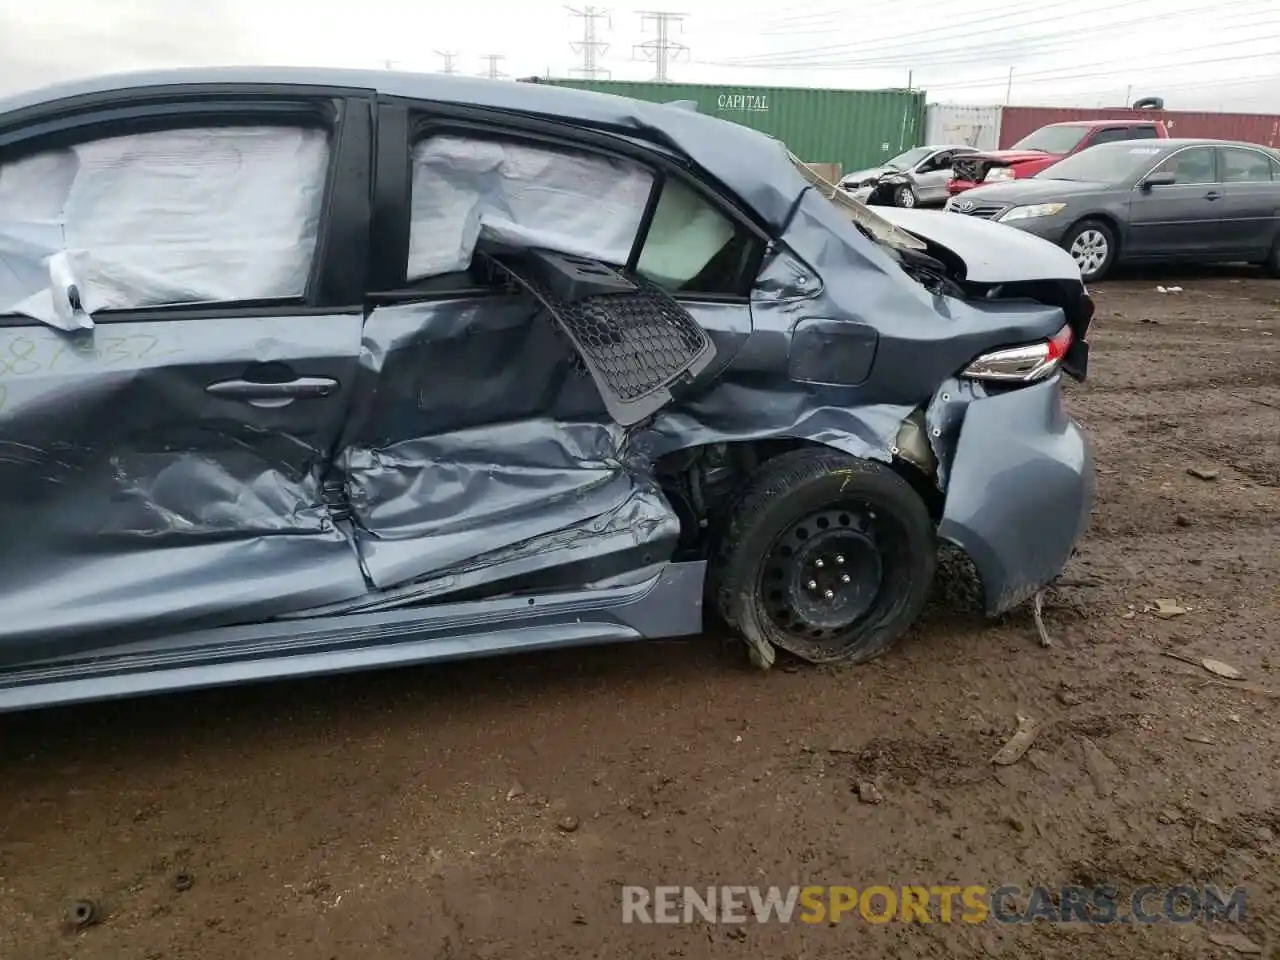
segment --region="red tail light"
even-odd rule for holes
[[[960,375],[973,380],[1023,383],[1035,382],[1047,378],[1058,370],[1073,341],[1073,332],[1067,324],[1049,339],[1030,344],[997,350],[981,355],[970,363]]]

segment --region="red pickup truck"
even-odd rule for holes
[[[1055,123],[1041,127],[1007,149],[956,156],[953,165],[953,177],[948,184],[949,194],[954,195],[982,184],[1029,177],[1045,169],[1064,157],[1098,144],[1116,141],[1170,137],[1164,122],[1139,120],[1112,120]]]

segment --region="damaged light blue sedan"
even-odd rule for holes
[[[1026,600],[1060,573],[1083,530],[1094,495],[1090,444],[1063,407],[1062,377],[1085,377],[1092,305],[1071,256],[1039,238],[971,218],[918,210],[869,211],[811,173],[775,139],[686,109],[539,85],[384,72],[225,69],[115,76],[0,101],[0,595],[0,710],[565,645],[697,634],[716,616],[741,636],[756,663],[768,666],[779,649],[813,662],[858,662],[880,654],[922,611],[942,540],[971,557],[991,615]]]

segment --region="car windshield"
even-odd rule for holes
[[[1053,154],[1067,154],[1074,150],[1091,128],[1085,124],[1076,126],[1049,126],[1043,127],[1013,144],[1010,149],[1037,151]]]
[[[1125,141],[1095,146],[1063,159],[1035,175],[1034,179],[1081,181],[1115,184],[1126,182],[1155,163],[1162,151],[1160,147],[1141,145],[1141,142]]]
[[[918,147],[904,152],[886,162],[884,166],[897,170],[905,170],[913,167],[926,157],[932,153],[932,149],[928,147]]]

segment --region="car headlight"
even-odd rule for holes
[[[1004,181],[1014,179],[1014,173],[1013,168],[1007,167],[994,167],[989,170],[982,181],[986,183]]]
[[[1001,221],[1016,220],[1054,216],[1065,208],[1066,203],[1044,203],[1015,207],[1000,217]]]

